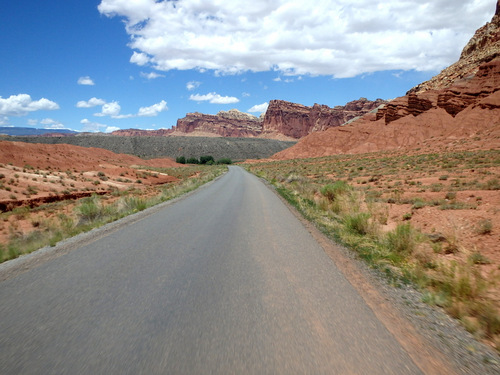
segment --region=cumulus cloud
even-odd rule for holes
[[[107,103],[102,106],[102,109],[100,113],[95,113],[94,115],[99,117],[108,116],[114,117],[118,116],[121,110],[121,107],[118,102],[114,101],[113,102]]]
[[[149,80],[158,78],[163,77],[164,79],[165,75],[164,75],[153,72],[147,73],[142,72],[140,73],[141,77],[145,78]]]
[[[95,85],[94,81],[88,76],[83,76],[85,77],[80,77],[77,82],[80,85],[91,85],[91,86]]]
[[[87,101],[78,101],[76,105],[76,107],[81,108],[90,108],[92,107],[104,105],[106,102],[105,100],[94,97],[93,97]]]
[[[9,121],[8,122],[8,117],[4,116],[0,116],[0,125],[7,125]]]
[[[186,86],[187,90],[191,91],[197,88],[201,85],[201,82],[195,81],[191,81],[186,84]]]
[[[208,101],[209,103],[216,104],[227,104],[238,103],[239,99],[235,97],[224,96],[224,97],[214,92],[203,95],[198,94],[190,95],[189,99],[191,100],[200,102],[201,101]]]
[[[132,55],[129,62],[134,63],[140,66],[144,66],[145,65],[149,62],[150,58],[144,53],[137,53],[135,50]]]
[[[115,126],[109,126],[103,131],[106,133],[110,133],[114,131],[120,130],[120,128]]]
[[[109,133],[116,130],[119,130],[120,128],[103,124],[97,122],[93,122],[85,118],[80,121],[80,123],[84,125],[82,131],[85,132],[102,132]]]
[[[158,115],[158,113],[168,110],[167,103],[166,101],[162,100],[161,102],[148,107],[141,107],[138,112],[138,116],[142,116],[153,117]]]
[[[268,107],[268,102],[266,102],[261,104],[255,105],[248,110],[248,112],[252,113],[257,112],[261,113],[266,111]]]
[[[113,101],[102,105],[101,112],[95,113],[94,112],[94,116],[101,117],[109,116],[114,119],[122,119],[136,117],[152,117],[156,116],[161,112],[168,110],[167,103],[164,99],[160,102],[146,107],[140,107],[137,114],[120,114],[121,110],[121,107],[117,101]]]
[[[62,129],[66,127],[60,122],[56,120],[50,118],[46,118],[40,121],[40,123],[47,129]]]
[[[331,75],[337,77],[351,77],[359,74],[383,70],[437,70],[456,61],[462,48],[477,28],[491,19],[495,9],[495,0],[424,0],[418,1],[384,0],[319,0],[315,1],[283,0],[235,0],[223,2],[219,0],[138,1],[102,0],[98,8],[102,15],[123,17],[130,40],[129,45],[134,51],[130,61],[139,65],[150,64],[158,70],[186,69],[211,70],[224,74],[233,74],[248,71],[278,71],[286,75]]]
[[[54,110],[59,109],[59,105],[56,103],[45,98],[42,98],[38,100],[32,100],[31,96],[27,94],[21,94],[17,95],[12,95],[8,98],[5,99],[0,96],[0,116],[22,116],[26,115],[31,112],[42,110]]]

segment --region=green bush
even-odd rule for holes
[[[202,164],[208,164],[210,165],[214,163],[215,162],[213,156],[201,156],[200,159],[199,163]]]
[[[96,220],[102,217],[103,213],[103,207],[100,198],[96,195],[92,195],[91,197],[83,198],[80,203],[76,208],[77,214],[82,222],[91,222]]]
[[[197,158],[191,157],[187,159],[186,162],[188,164],[200,164],[199,160]]]
[[[364,212],[354,214],[345,216],[344,221],[346,228],[350,231],[362,235],[367,235],[370,231],[370,223],[369,221],[371,214]]]
[[[389,250],[398,254],[403,255],[410,255],[415,249],[417,245],[417,234],[416,232],[409,223],[404,224],[399,224],[394,231],[387,233],[387,246]]]
[[[222,158],[217,160],[216,164],[232,164],[232,160],[229,158]]]
[[[181,156],[176,158],[176,162],[180,164],[186,164],[186,160],[185,156]]]
[[[338,196],[345,194],[351,191],[352,187],[346,182],[342,180],[339,180],[332,184],[328,184],[321,188],[321,194],[326,197],[329,201],[333,202]]]

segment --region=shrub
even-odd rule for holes
[[[216,164],[232,164],[232,160],[229,158],[222,158],[217,160]]]
[[[147,208],[148,208],[148,204],[146,200],[142,198],[131,196],[133,197],[127,197],[123,198],[122,202],[123,206],[123,210],[127,212],[134,212],[141,211]]]
[[[491,220],[487,219],[486,219],[479,221],[477,228],[477,233],[480,234],[490,234],[492,230],[492,224]]]
[[[445,199],[450,200],[455,200],[456,198],[456,192],[447,192],[446,196],[445,194]]]
[[[417,245],[417,236],[415,231],[409,223],[404,224],[399,224],[394,231],[387,233],[387,245],[390,250],[396,253],[403,255],[410,255],[415,249]]]
[[[213,156],[201,156],[200,159],[199,163],[202,164],[207,164],[211,165],[209,163],[213,164],[215,162]]]
[[[83,198],[80,203],[76,208],[77,214],[82,222],[90,222],[98,219],[102,216],[103,212],[103,208],[100,199],[97,195],[92,195],[91,197]]]
[[[180,164],[186,164],[186,160],[185,156],[181,156],[176,158],[176,162]]]
[[[485,183],[484,188],[487,190],[500,190],[500,182],[498,179],[494,178],[489,180]]]
[[[350,215],[344,216],[344,223],[347,229],[352,232],[362,235],[367,235],[370,231],[370,224],[369,220],[371,215],[365,212],[357,213]]]
[[[193,157],[191,157],[187,159],[186,162],[188,164],[198,164],[200,163],[198,159]]]
[[[328,184],[321,188],[321,194],[326,197],[329,201],[333,202],[338,196],[343,195],[351,191],[352,187],[346,182],[342,180],[339,180],[332,184]]]

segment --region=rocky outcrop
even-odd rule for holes
[[[409,115],[417,116],[432,109],[441,108],[454,117],[467,108],[476,105],[500,89],[500,0],[498,0],[495,14],[490,22],[478,29],[463,50],[459,61],[445,69],[441,73],[429,80],[411,89],[406,96],[393,100],[383,109],[377,113],[376,120],[384,119],[387,124]]]
[[[443,109],[454,118],[461,112],[470,106],[474,106],[480,103],[484,99],[496,93],[500,88],[500,57],[476,67],[477,72],[474,76],[470,77],[466,80],[460,80],[455,84],[447,88],[438,90],[429,90],[418,94],[413,92],[403,97],[395,99],[389,103],[376,114],[376,120],[384,119],[385,123],[387,124],[409,115],[418,116],[427,111],[439,108]]]
[[[500,56],[500,0],[498,0],[495,14],[491,21],[477,30],[475,34],[464,48],[458,61],[430,80],[418,85],[410,90],[408,94],[413,93],[418,94],[430,90],[434,90],[445,89],[462,81],[466,81],[476,75],[480,66]]]
[[[338,106],[331,108],[325,105],[314,104],[314,106],[310,107],[299,104],[278,100],[274,100],[270,101],[269,106],[264,117],[263,128],[262,132],[264,136],[275,134],[282,134],[288,137],[299,139],[313,132],[319,131],[323,131],[329,128],[340,126],[354,119],[373,111],[386,102],[381,99],[370,101],[365,98],[362,98],[348,103],[344,106]]]
[[[399,148],[438,149],[451,146],[459,148],[500,148],[500,2],[499,0],[493,21],[479,29],[463,51],[461,60],[434,78],[409,91],[407,95],[393,100],[378,110],[376,114],[366,115],[350,124],[314,133],[302,139],[294,146],[275,155],[275,159],[286,159],[316,157],[344,153],[358,153],[397,149]]]
[[[262,131],[262,119],[233,109],[229,111],[221,111],[215,115],[209,115],[196,112],[187,114],[184,118],[178,120],[176,125],[173,129],[173,133],[186,135],[191,133],[212,134],[224,137],[257,137]]]
[[[129,136],[208,136],[248,138],[256,137],[286,140],[299,139],[311,133],[342,125],[376,109],[387,101],[380,99],[373,101],[361,98],[345,105],[332,108],[328,106],[316,104],[312,107],[280,100],[271,100],[266,113],[258,117],[232,109],[228,111],[221,111],[214,115],[203,114],[198,112],[188,113],[184,118],[178,119],[177,125],[170,129],[151,130],[129,129],[113,131],[110,135]]]

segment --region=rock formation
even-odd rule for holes
[[[321,131],[332,127],[339,126],[353,119],[372,111],[386,102],[380,99],[373,101],[362,98],[344,105],[331,108],[325,105],[316,104],[312,107],[280,100],[271,100],[265,116],[258,118],[234,109],[226,112],[222,111],[215,115],[209,115],[198,113],[188,113],[184,118],[177,120],[177,125],[173,130],[172,135],[211,135],[226,137],[252,137],[298,139],[316,131]]]
[[[263,125],[263,135],[282,134],[288,137],[299,139],[313,132],[325,130],[332,127],[336,127],[341,125],[376,109],[382,104],[387,102],[379,98],[375,101],[370,101],[365,98],[361,98],[348,103],[344,106],[338,106],[331,108],[325,105],[314,104],[314,106],[310,107],[299,104],[278,100],[271,100],[265,115]]]
[[[335,154],[368,152],[401,148],[429,147],[430,144],[446,146],[460,140],[462,147],[483,148],[500,148],[500,0],[492,21],[478,30],[464,49],[460,60],[432,79],[410,90],[407,95],[393,100],[378,110],[376,114],[367,115],[347,125],[312,134],[304,138],[291,148],[276,154],[274,158],[297,158],[316,157]]]
[[[466,80],[475,75],[482,64],[490,61],[500,56],[500,0],[498,0],[495,14],[491,21],[477,30],[475,34],[464,48],[458,61],[442,71],[442,72],[430,80],[416,86],[408,92],[418,94],[433,89],[441,89],[449,87],[461,80]]]
[[[215,115],[209,115],[196,112],[187,114],[183,119],[178,119],[177,124],[173,129],[173,135],[207,135],[211,134],[215,136],[230,137],[256,137],[262,132],[262,120],[259,118],[234,109],[226,112],[221,111]]]

